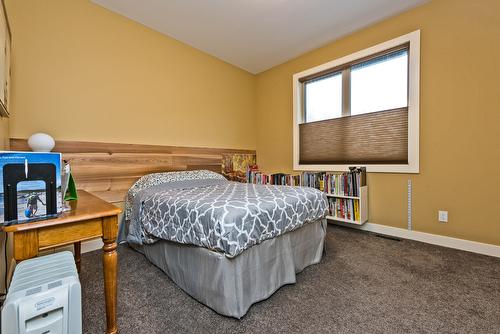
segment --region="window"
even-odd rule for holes
[[[330,75],[311,81],[304,85],[305,94],[306,122],[311,122],[333,118],[340,117],[342,116],[342,73],[335,73]]]
[[[350,80],[351,103],[350,114],[355,115],[373,112],[408,107],[408,50],[406,46],[403,50],[398,51],[352,66],[350,70]]]
[[[294,75],[294,168],[298,170],[344,170],[350,165],[366,165],[369,172],[418,172],[419,168],[418,160],[419,78],[419,47],[420,33],[417,31]]]
[[[347,116],[407,107],[408,103],[408,44],[404,44],[395,50],[390,50],[367,60],[360,60],[329,70],[325,73],[319,73],[300,79],[303,85],[305,106],[304,111],[305,122],[311,122]]]

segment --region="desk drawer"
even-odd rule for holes
[[[82,241],[102,236],[102,219],[99,218],[85,221],[51,226],[39,229],[38,234],[38,245],[40,249],[51,248],[62,245],[78,241]]]

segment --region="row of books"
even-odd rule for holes
[[[328,197],[329,205],[330,216],[337,218],[345,219],[349,220],[360,221],[360,214],[359,201],[354,199],[348,199]]]
[[[295,186],[301,186],[301,175],[296,174],[298,175],[280,173],[270,174],[266,174],[258,170],[257,165],[251,165],[247,170],[247,183],[260,184],[282,185]]]
[[[324,172],[303,172],[302,175],[302,181],[301,185],[303,186],[315,188],[320,190],[323,191],[325,190],[325,181],[324,183],[326,173]]]
[[[366,167],[361,167],[359,168],[352,168],[349,172],[345,172],[341,174],[326,174],[324,184],[325,182],[325,192],[330,193],[336,195],[353,196],[357,197],[360,196],[359,192],[361,187],[366,185]]]
[[[345,172],[341,174],[337,174],[322,172],[304,172],[301,174],[286,174],[282,173],[268,174],[264,173],[259,170],[257,165],[252,165],[247,168],[246,178],[248,183],[259,184],[283,185],[312,187],[331,194],[353,196],[359,196],[359,186],[366,186],[366,168],[362,167],[359,168],[351,167],[349,172]]]
[[[359,188],[366,185],[366,167],[351,167],[349,171],[341,174],[328,173],[324,172],[304,172],[302,176],[302,185],[316,188],[329,194],[349,196],[359,196]]]

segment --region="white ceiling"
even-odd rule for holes
[[[92,1],[129,18],[234,65],[253,73],[261,72],[369,25],[423,3],[428,0],[138,0],[92,0]]]

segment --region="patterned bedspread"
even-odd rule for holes
[[[224,253],[228,257],[234,257],[246,249],[263,241],[296,229],[307,223],[325,217],[327,209],[327,202],[325,194],[313,188],[246,184],[226,181],[218,177],[204,178],[172,181],[135,189],[133,196],[129,196],[126,206],[126,227],[127,241],[135,243],[152,243],[160,239],[199,246]]]

